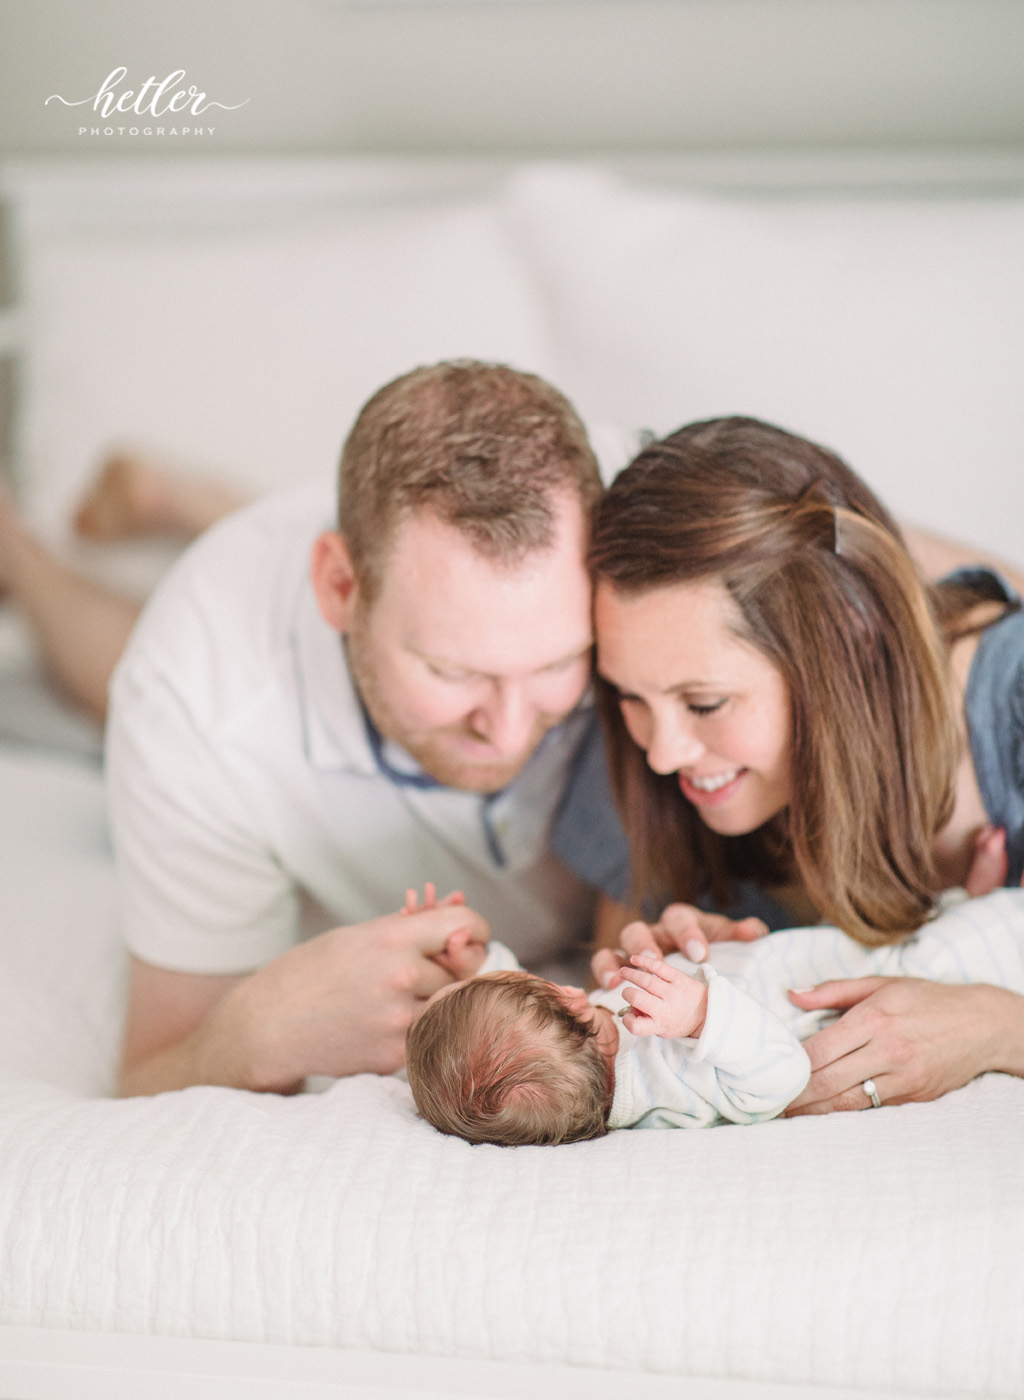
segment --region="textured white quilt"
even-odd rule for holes
[[[1024,1384],[1024,1083],[993,1075],[938,1103],[742,1128],[628,1134],[559,1149],[476,1148],[438,1135],[416,1118],[404,1083],[364,1076],[291,1100],[206,1088],[125,1103],[105,1100],[116,1050],[123,960],[117,947],[99,777],[91,768],[0,750],[0,1324],[352,1347],[900,1390],[1020,1396]]]

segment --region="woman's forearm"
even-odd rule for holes
[[[986,1017],[992,1017],[987,1022],[989,1047],[985,1069],[1024,1077],[1024,996],[1002,988],[986,986],[982,989],[989,995],[986,1001]]]

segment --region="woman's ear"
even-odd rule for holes
[[[347,543],[337,531],[329,531],[320,535],[314,542],[311,559],[311,575],[320,613],[327,624],[342,635],[346,634],[350,629],[358,595],[358,585]]]

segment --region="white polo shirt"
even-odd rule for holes
[[[589,933],[593,895],[547,848],[548,833],[576,750],[592,718],[585,705],[549,734],[522,774],[501,793],[486,797],[385,775],[378,761],[338,635],[320,618],[310,579],[310,552],[315,537],[333,524],[333,482],[317,482],[261,499],[208,532],[179,561],[149,602],[114,678],[107,744],[108,786],[125,937],[130,949],[148,963],[184,971],[225,974],[250,970],[283,952],[305,933],[380,916],[401,907],[406,889],[433,881],[441,893],[457,888],[526,965],[561,957]]]

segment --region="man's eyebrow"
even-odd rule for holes
[[[467,675],[477,675],[482,676],[486,674],[446,658],[422,651],[413,647],[408,647],[409,652],[421,660],[433,666],[453,671],[457,671]]]
[[[497,674],[479,670],[458,662],[411,647],[407,649],[419,659],[430,665],[456,672],[466,676],[493,679],[499,678]],[[586,643],[537,669],[539,671],[553,670],[566,665],[585,656],[592,650],[593,642],[588,640]]]
[[[592,651],[594,644],[592,640],[588,640],[585,644],[563,655],[563,656],[541,668],[543,670],[555,669],[557,667],[562,666],[579,659],[583,657]]]

